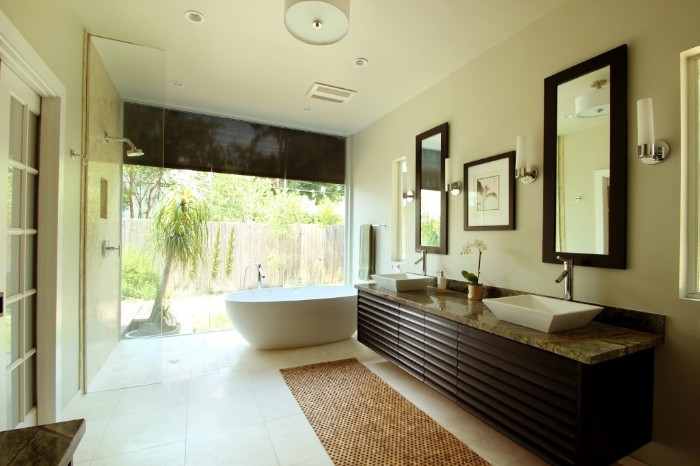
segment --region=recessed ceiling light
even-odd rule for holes
[[[566,114],[561,117],[564,119],[570,119],[574,117],[574,115],[572,114]]]
[[[170,80],[170,84],[174,87],[180,88],[184,87],[184,83],[180,81],[176,80],[172,80],[171,82]]]
[[[357,58],[353,60],[353,64],[355,67],[362,68],[366,67],[368,64],[368,60],[365,58]]]
[[[205,17],[200,12],[193,10],[189,10],[185,12],[185,17],[190,21],[194,23],[202,23],[205,21]]]
[[[305,112],[309,112],[312,111],[312,107],[310,106],[304,106],[303,109]]]

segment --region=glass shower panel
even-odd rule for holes
[[[14,428],[20,421],[20,367],[18,367],[8,373],[6,378],[7,382],[7,423],[9,427]]]
[[[27,182],[26,209],[26,228],[33,229],[37,228],[37,176],[28,172],[26,176]]]
[[[36,325],[35,327],[36,319],[36,295],[25,298],[24,306],[25,306],[24,310],[25,326],[24,330],[25,334],[25,338],[24,351],[27,352],[36,347]]]
[[[16,235],[9,235],[7,242],[7,261],[6,268],[7,292],[6,294],[8,298],[20,293],[20,249],[21,237]]]
[[[27,159],[25,163],[29,167],[38,169],[38,152],[39,130],[39,125],[40,117],[30,112],[28,116],[27,129],[28,133],[27,150]]]
[[[25,250],[24,259],[25,257],[24,272],[25,279],[24,288],[26,290],[30,290],[36,288],[36,261],[37,235],[25,235]]]
[[[21,102],[12,97],[10,107],[9,150],[10,160],[21,162],[22,154],[23,117],[24,111],[24,107]]]
[[[22,176],[21,170],[16,168],[10,167],[8,171],[7,198],[7,219],[9,228],[19,228],[21,225],[21,216],[20,199]]]

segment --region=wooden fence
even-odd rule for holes
[[[265,288],[288,285],[339,284],[343,282],[344,226],[292,225],[286,234],[279,234],[267,225],[254,223],[208,222],[209,234],[207,259],[195,270],[174,268],[171,273],[168,289],[171,294],[177,294],[232,291],[244,289],[244,273],[246,289],[257,286],[257,274],[254,264],[260,263],[266,276],[263,282]],[[162,270],[162,258],[153,256],[149,232],[152,220],[134,219],[122,219],[122,245],[153,257],[153,262],[160,276]]]

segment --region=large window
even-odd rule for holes
[[[224,295],[235,291],[259,287],[295,286],[343,283],[344,220],[345,210],[345,140],[341,138],[211,116],[125,103],[124,130],[146,154],[140,157],[124,157],[122,235],[122,327],[125,335],[138,337],[155,326],[157,333],[190,333],[231,328],[225,308]]]
[[[126,333],[143,321],[164,319],[166,328],[173,327],[173,333],[190,333],[231,328],[224,305],[224,295],[235,291],[253,288],[343,283],[344,213],[344,185],[137,166],[124,166],[122,237],[124,248],[122,263],[122,315]],[[259,282],[256,264],[260,264],[265,277]],[[190,215],[181,208],[184,204],[190,212],[198,211],[202,214]],[[171,254],[182,254],[183,260],[171,260]],[[170,214],[173,209],[181,211]]]

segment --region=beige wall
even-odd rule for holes
[[[60,342],[60,383],[61,403],[64,408],[78,392],[79,384],[79,323],[80,187],[81,166],[79,160],[72,160],[69,155],[70,149],[81,150],[82,101],[82,55],[83,29],[79,20],[65,0],[53,0],[49,2],[40,0],[0,0],[0,8],[8,17],[67,89],[65,133],[66,159],[64,164],[63,195],[64,214],[63,223],[63,256],[65,260],[59,273],[63,280],[62,301],[59,305],[62,310],[59,334]]]
[[[414,169],[414,136],[445,121],[450,123],[450,156],[454,158],[453,166],[515,149],[516,135],[526,134],[528,155],[541,169],[543,146],[543,78],[626,42],[629,48],[629,198],[628,269],[618,270],[578,267],[575,273],[575,299],[659,313],[667,315],[667,341],[656,353],[654,441],[634,454],[641,460],[656,466],[697,464],[700,453],[697,431],[700,414],[700,303],[678,299],[680,198],[679,53],[700,44],[699,2],[695,0],[572,0],[459,70],[353,137],[353,197],[352,280],[357,280],[358,225],[364,223],[391,222],[391,160],[405,155]],[[445,270],[447,278],[460,279],[460,270],[475,267],[475,257],[458,255],[464,240],[480,237],[489,245],[482,262],[482,277],[488,284],[560,297],[563,289],[553,281],[561,267],[541,262],[542,179],[530,185],[517,184],[516,231],[463,232],[463,196],[449,198],[449,256],[428,255],[428,271]],[[657,136],[668,141],[675,152],[662,165],[648,166],[636,161],[635,101],[644,97],[654,97]],[[390,271],[390,233],[378,231],[377,271]],[[403,270],[416,271],[417,252],[410,252]],[[414,245],[413,228],[408,227],[408,245]],[[413,225],[413,211],[407,220]]]

